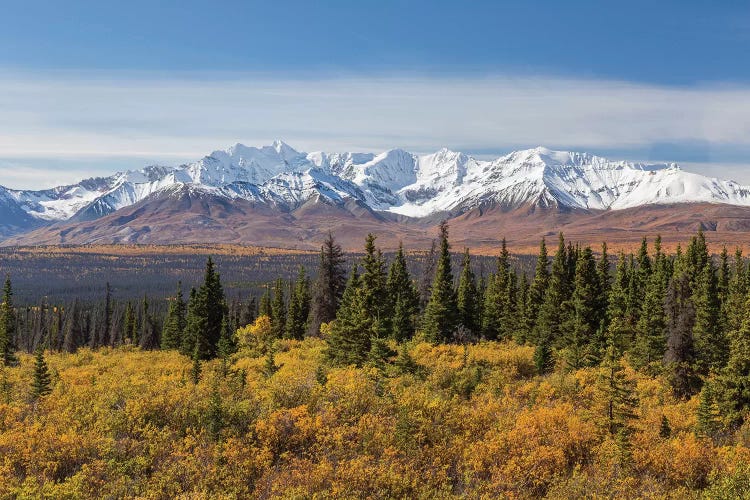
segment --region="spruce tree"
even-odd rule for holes
[[[266,316],[270,319],[272,316],[272,304],[270,288],[267,284],[265,290],[262,296],[261,296],[258,313],[258,316]]]
[[[159,348],[159,340],[156,323],[150,311],[150,304],[147,296],[145,294],[142,304],[142,319],[141,323],[142,327],[141,334],[139,340],[139,344],[142,349],[151,350]]]
[[[309,281],[307,277],[303,266],[299,266],[298,275],[291,295],[289,301],[289,307],[287,313],[285,337],[293,339],[302,340],[307,330],[307,323],[310,307],[310,302]]]
[[[375,332],[378,337],[386,337],[391,330],[392,302],[388,294],[386,265],[381,251],[375,245],[376,236],[368,233],[365,243],[365,252],[361,263],[363,271],[361,277],[361,286],[365,311],[370,315],[373,325],[377,327]]]
[[[202,372],[201,359],[201,350],[200,346],[197,342],[196,344],[192,358],[193,363],[190,370],[191,380],[194,385],[198,384],[200,380]],[[197,340],[200,341],[200,339]]]
[[[729,283],[728,297],[723,308],[723,315],[725,319],[725,328],[727,332],[733,332],[739,330],[742,324],[745,314],[745,303],[747,299],[748,292],[747,283],[747,271],[741,249],[737,248],[734,255],[733,270]]]
[[[563,234],[560,232],[558,249],[553,261],[548,287],[538,317],[535,327],[536,331],[534,335],[538,342],[545,338],[550,346],[557,345],[562,341],[562,324],[567,319],[563,304],[569,297],[569,289],[566,246]]]
[[[651,373],[655,373],[658,366],[663,360],[666,348],[666,338],[664,304],[664,294],[663,279],[658,271],[651,275],[647,283],[640,317],[636,326],[635,340],[630,353],[630,359],[634,367],[638,369],[648,369]]]
[[[692,300],[695,310],[695,323],[693,329],[693,335],[697,366],[700,371],[706,374],[710,372],[718,372],[726,362],[728,353],[726,339],[721,327],[720,308],[717,277],[710,259],[705,265],[698,277],[693,291]]]
[[[694,369],[695,355],[693,337],[693,328],[695,324],[695,310],[692,300],[690,277],[687,266],[687,259],[681,259],[667,290],[665,301],[665,309],[667,340],[667,348],[664,360],[668,370],[671,385],[676,396],[681,397],[689,397],[694,391],[698,382]]]
[[[480,329],[477,323],[478,313],[478,295],[475,276],[471,266],[471,260],[468,248],[465,251],[462,266],[462,270],[459,281],[459,285],[457,295],[457,304],[460,324],[475,335],[479,333]]]
[[[434,280],[437,263],[437,241],[433,239],[429,250],[425,257],[419,284],[420,310],[424,311],[430,298],[431,288]]]
[[[317,278],[313,287],[313,292],[310,309],[310,318],[308,328],[308,336],[318,336],[320,332],[320,325],[334,320],[346,283],[346,272],[344,268],[345,261],[341,247],[335,241],[330,232],[321,249]]]
[[[598,321],[601,330],[606,330],[607,324],[607,312],[609,305],[609,297],[612,280],[610,272],[610,263],[607,244],[604,241],[601,246],[601,255],[596,265],[597,281],[599,289],[599,303],[597,307]]]
[[[525,337],[532,342],[539,342],[537,335],[536,324],[539,310],[543,304],[548,287],[549,281],[548,259],[545,240],[544,237],[541,241],[536,265],[534,277],[529,288],[524,309],[524,314],[523,327],[525,331]]]
[[[178,282],[176,294],[170,302],[167,315],[162,332],[161,345],[162,349],[177,349],[181,347],[182,343],[182,339],[186,324],[186,305],[183,296],[181,282]]]
[[[100,336],[100,341],[97,345],[104,345],[105,343],[109,343],[114,346],[114,342],[110,342],[112,326],[112,316],[113,310],[111,292],[110,283],[107,281],[105,288],[104,316],[101,335]]]
[[[79,347],[83,346],[85,341],[83,327],[81,320],[81,307],[78,299],[75,299],[72,307],[68,312],[66,316],[65,331],[62,349],[69,353],[73,353],[77,351]]]
[[[210,359],[216,356],[218,342],[221,336],[222,322],[227,312],[226,302],[219,274],[215,270],[212,258],[208,256],[204,276],[204,282],[198,290],[191,294],[191,298],[189,303],[182,349],[183,353],[194,353],[197,347],[199,359]]]
[[[721,426],[721,419],[720,410],[715,397],[713,387],[711,383],[706,383],[701,390],[699,400],[699,405],[697,409],[695,433],[697,437],[713,438]]]
[[[716,394],[722,413],[726,418],[729,425],[740,425],[746,417],[747,413],[750,408],[750,315],[746,315],[739,329],[729,333],[730,344],[728,361],[717,381]],[[744,310],[750,310],[750,297],[748,297]]]
[[[517,305],[516,315],[518,320],[513,338],[518,344],[523,344],[527,341],[526,334],[525,319],[527,315],[526,307],[528,302],[529,284],[527,276],[524,271],[521,276],[520,283],[518,288]]]
[[[47,364],[45,360],[43,347],[40,346],[36,349],[35,360],[31,392],[32,400],[36,401],[45,396],[51,393],[51,378]]]
[[[402,245],[399,243],[399,248],[389,269],[387,284],[388,295],[393,302],[393,320],[391,326],[391,334],[398,342],[411,338],[414,333],[414,323],[419,310],[419,294],[408,271]]]
[[[440,225],[440,254],[438,259],[430,297],[424,312],[422,325],[425,336],[431,343],[444,343],[450,340],[457,325],[458,315],[450,256],[450,248],[448,240],[448,225],[444,220]]]
[[[573,369],[578,369],[584,366],[592,364],[598,359],[598,347],[595,336],[599,327],[597,314],[596,310],[599,304],[599,290],[595,259],[590,247],[586,247],[577,259],[576,271],[574,276],[573,291],[569,306],[573,314],[565,325],[567,360],[568,366]]]
[[[599,394],[604,408],[604,426],[611,436],[616,436],[621,433],[629,434],[631,430],[631,423],[636,417],[635,411],[638,405],[638,400],[635,394],[635,382],[627,378],[622,365],[618,349],[613,339],[609,339],[605,356],[601,366],[598,381]]]
[[[132,304],[129,300],[126,305],[124,316],[124,339],[130,342],[131,344],[136,342],[137,338],[137,322],[134,309]]]
[[[11,280],[9,275],[6,275],[3,291],[3,300],[0,306],[0,362],[5,366],[15,366],[18,362],[15,352],[16,320],[16,311],[13,302],[12,296],[13,296]]]
[[[341,366],[353,365],[360,366],[366,361],[371,347],[371,342],[373,335],[373,330],[372,318],[365,308],[365,295],[362,290],[361,278],[358,272],[358,267],[354,266],[343,295],[340,307],[327,340],[326,358],[332,363]]]

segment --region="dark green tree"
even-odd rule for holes
[[[354,266],[343,295],[340,308],[327,340],[326,358],[332,363],[341,366],[353,365],[360,366],[366,361],[371,345],[373,324],[372,318],[365,308],[365,295],[362,291],[361,278],[358,272],[358,266]]]
[[[667,290],[665,301],[665,310],[667,341],[667,348],[665,356],[665,364],[667,368],[671,385],[676,396],[684,398],[693,394],[699,382],[695,373],[695,354],[693,336],[693,330],[695,323],[695,310],[692,299],[690,275],[686,266],[687,262],[681,262],[672,279]]]
[[[402,245],[400,243],[399,248],[389,269],[387,284],[388,294],[393,303],[393,320],[391,324],[391,335],[399,342],[411,338],[414,333],[416,316],[419,310],[419,294],[408,271]]]
[[[317,278],[314,285],[310,309],[310,318],[308,326],[308,336],[318,336],[320,332],[320,325],[334,320],[346,283],[346,272],[344,268],[345,261],[342,249],[335,241],[330,232],[321,248]]]
[[[569,306],[573,312],[565,326],[565,345],[567,353],[566,360],[569,368],[576,369],[595,363],[599,358],[598,353],[599,347],[596,341],[595,335],[599,327],[599,318],[597,312],[600,298],[596,262],[590,247],[585,247],[577,259],[576,271],[574,276],[573,291]]]
[[[542,238],[536,264],[534,277],[529,287],[524,310],[523,327],[525,331],[525,338],[533,342],[538,342],[536,324],[539,311],[544,301],[549,282],[549,265],[545,239]]]
[[[181,282],[178,282],[176,294],[170,301],[167,315],[162,332],[161,345],[162,349],[179,349],[182,344],[182,339],[186,324],[186,304],[183,297]]]
[[[307,330],[307,321],[310,309],[310,284],[303,266],[299,266],[298,275],[289,302],[289,307],[287,313],[285,337],[299,340],[303,339]]]
[[[728,352],[727,344],[721,324],[721,316],[717,277],[712,262],[708,260],[697,278],[693,291],[692,300],[695,310],[695,323],[692,331],[697,366],[698,370],[705,374],[712,372],[717,372],[726,364]]]
[[[51,378],[47,363],[44,357],[44,350],[41,346],[36,349],[34,370],[31,389],[31,394],[32,400],[36,401],[45,396],[51,393]]]
[[[424,312],[422,327],[426,338],[432,343],[443,343],[449,341],[457,325],[458,315],[450,256],[450,246],[448,240],[448,225],[444,220],[440,225],[440,254],[438,259],[430,297]]]
[[[478,294],[475,275],[471,267],[471,259],[468,248],[465,251],[462,266],[462,270],[459,281],[459,285],[457,295],[457,304],[460,324],[471,332],[476,335],[480,332],[480,325],[477,324],[478,314]]]
[[[0,362],[5,366],[14,366],[18,364],[18,360],[15,354],[16,316],[16,310],[13,301],[13,296],[11,280],[9,275],[6,275],[3,291],[3,300],[0,306]]]
[[[648,369],[651,373],[655,373],[657,367],[663,362],[666,346],[666,329],[664,307],[664,281],[658,269],[649,277],[646,285],[645,294],[639,319],[636,325],[635,339],[630,354],[630,359],[634,367],[638,369]]]
[[[265,290],[260,300],[258,314],[260,316],[266,316],[270,318],[272,317],[272,303],[270,287],[266,284]]]
[[[198,290],[191,294],[191,299],[189,303],[182,349],[184,353],[194,353],[197,346],[199,359],[203,360],[214,358],[217,354],[218,341],[221,336],[222,322],[227,312],[226,302],[219,274],[215,270],[213,260],[209,257],[206,264],[203,283]]]
[[[567,308],[562,307],[569,297],[570,290],[568,281],[567,252],[564,237],[560,232],[558,249],[553,261],[548,287],[537,319],[535,337],[539,343],[545,336],[550,346],[555,346],[560,344],[563,334],[562,325],[568,319]]]

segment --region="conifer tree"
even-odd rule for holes
[[[221,439],[221,434],[224,427],[224,411],[220,392],[218,382],[215,381],[212,385],[212,387],[207,414],[208,428],[209,435],[214,442],[219,442]]]
[[[181,282],[178,282],[176,294],[174,298],[170,301],[167,317],[164,323],[161,345],[163,349],[177,349],[181,347],[186,323],[186,305],[183,296]]]
[[[667,348],[665,356],[665,363],[669,372],[671,385],[676,396],[681,397],[689,397],[694,391],[698,382],[694,370],[695,355],[693,337],[693,329],[695,322],[695,311],[692,299],[688,259],[681,259],[667,290],[665,301],[665,310],[667,341]]]
[[[629,434],[631,430],[630,422],[637,417],[635,411],[638,405],[638,400],[635,394],[635,382],[627,378],[621,363],[620,355],[614,339],[609,338],[606,353],[601,367],[597,385],[599,390],[600,397],[604,407],[604,426],[611,436],[616,436],[621,433]]]
[[[536,324],[538,315],[548,289],[549,275],[548,265],[549,266],[545,239],[542,238],[536,264],[534,277],[529,287],[524,310],[524,316],[523,325],[525,332],[525,337],[529,340],[536,342],[540,340],[537,336]]]
[[[711,261],[709,259],[697,279],[693,291],[692,300],[695,310],[695,322],[692,335],[694,340],[697,368],[704,373],[717,372],[726,363],[728,351],[725,337],[721,328],[720,309],[717,278]]]
[[[310,302],[309,281],[307,277],[303,266],[299,266],[298,275],[289,302],[289,307],[287,313],[285,337],[299,340],[303,339],[307,330],[307,323],[310,307]]]
[[[672,432],[671,426],[668,419],[666,415],[662,415],[660,426],[659,435],[662,439],[667,439],[671,436]]]
[[[717,291],[719,302],[719,308],[723,311],[729,295],[731,274],[727,247],[723,246],[720,256],[720,261],[718,269],[717,286]]]
[[[132,303],[128,300],[126,307],[124,315],[124,338],[131,343],[135,343],[137,340],[137,322],[134,309]]]
[[[389,363],[391,358],[397,354],[396,352],[392,350],[385,339],[381,338],[373,338],[371,344],[371,348],[368,354],[367,361],[370,365],[378,369],[380,372],[384,372]]]
[[[142,329],[139,341],[139,344],[142,349],[148,350],[157,349],[159,346],[159,340],[155,321],[150,311],[150,305],[147,297],[145,294],[142,304],[142,322],[141,320]]]
[[[552,370],[554,366],[554,360],[549,337],[545,335],[541,337],[535,348],[533,359],[534,364],[536,369],[539,374],[545,374]]]
[[[720,428],[721,424],[719,407],[715,398],[714,391],[711,383],[706,383],[701,390],[699,400],[699,405],[697,409],[695,432],[696,436],[712,439]]]
[[[271,325],[274,338],[282,338],[284,335],[286,327],[286,314],[285,282],[280,277],[274,282],[273,295],[271,305]]]
[[[630,355],[633,366],[639,369],[648,368],[653,373],[658,364],[663,360],[666,348],[666,341],[664,303],[664,293],[663,280],[658,270],[650,276],[647,283],[640,317],[636,326],[635,338]]]
[[[607,324],[607,311],[612,280],[610,272],[610,263],[607,244],[604,241],[601,246],[601,255],[596,265],[597,281],[599,289],[599,302],[597,308],[599,318],[600,330],[606,330]]]
[[[107,281],[105,288],[104,316],[102,330],[98,344],[103,345],[109,342],[112,346],[115,342],[110,342],[112,326],[112,318],[113,308],[112,303],[110,283]]]
[[[346,272],[344,268],[345,261],[341,247],[335,242],[333,235],[330,233],[321,247],[317,278],[313,287],[313,292],[310,309],[310,318],[308,328],[308,336],[318,336],[320,332],[320,325],[334,320],[346,283]]]
[[[548,288],[537,318],[535,338],[539,340],[546,337],[550,346],[559,344],[562,337],[562,323],[567,319],[563,310],[563,304],[569,297],[569,287],[567,269],[567,252],[563,235],[560,233],[557,253],[553,259]]]
[[[728,361],[717,382],[716,394],[722,413],[726,418],[729,425],[741,425],[750,407],[750,315],[746,315],[739,329],[729,333],[730,344]],[[745,308],[750,311],[750,297],[748,297]]]
[[[590,247],[586,247],[577,259],[576,269],[570,306],[572,310],[572,316],[565,325],[567,356],[567,365],[573,369],[578,369],[586,365],[593,364],[598,358],[598,346],[596,342],[595,335],[599,327],[596,309],[599,303],[599,289],[597,280],[596,263]]]
[[[723,308],[723,315],[725,319],[725,328],[727,332],[733,332],[739,330],[742,324],[745,314],[745,303],[747,299],[748,292],[747,283],[747,272],[741,248],[737,248],[734,255],[733,270],[729,285],[728,296],[725,304]]]
[[[523,344],[527,341],[526,334],[525,319],[528,315],[526,310],[528,301],[529,285],[528,279],[526,273],[523,272],[519,283],[517,301],[517,309],[516,314],[518,321],[513,338],[519,344]]]
[[[478,317],[478,295],[475,276],[471,266],[471,260],[468,248],[465,250],[457,295],[457,304],[459,316],[459,323],[475,335],[479,333],[480,329],[476,322]]]
[[[81,321],[81,307],[78,299],[75,299],[72,307],[66,316],[65,332],[62,349],[70,354],[75,352],[85,343],[83,328]]]
[[[393,320],[391,326],[391,334],[398,342],[411,338],[414,333],[414,322],[419,309],[419,294],[408,271],[402,245],[401,244],[389,269],[387,284],[388,293],[393,302]]]
[[[429,301],[431,292],[431,288],[433,283],[437,264],[437,243],[435,239],[432,239],[430,249],[425,257],[424,264],[419,282],[420,310],[424,311]]]
[[[0,363],[5,366],[15,366],[18,362],[15,352],[16,320],[16,311],[13,302],[12,296],[13,296],[11,280],[9,275],[6,275],[3,291],[3,300],[0,306]]]
[[[272,317],[272,304],[270,287],[266,284],[265,291],[261,297],[259,307],[258,316],[266,316],[270,318]]]
[[[221,336],[222,322],[227,312],[226,302],[219,274],[215,271],[213,259],[209,256],[206,263],[203,283],[197,291],[191,293],[191,298],[189,303],[182,349],[184,353],[194,353],[197,347],[199,359],[210,359],[216,356],[218,341]]]
[[[423,330],[427,339],[434,343],[441,343],[449,341],[457,325],[458,314],[451,267],[450,250],[448,239],[448,225],[444,220],[440,225],[440,253],[437,263],[434,280],[432,285],[430,299],[426,306],[423,318]]]
[[[395,367],[401,375],[407,374],[416,375],[420,373],[420,367],[412,357],[409,352],[408,345],[407,343],[402,343],[399,348],[398,355],[394,363]]]
[[[237,349],[237,344],[235,336],[230,326],[226,316],[222,322],[221,336],[217,346],[217,355],[223,360],[227,360]]]
[[[44,357],[44,351],[41,346],[36,349],[35,360],[31,392],[32,400],[36,401],[45,396],[51,393],[51,377],[49,371],[48,366]]]
[[[192,358],[193,362],[190,373],[193,384],[196,385],[199,383],[202,371],[201,360],[201,349],[199,343],[196,344]],[[200,337],[196,340],[200,343]]]
[[[352,365],[361,366],[366,360],[371,347],[372,333],[372,318],[365,309],[365,296],[361,289],[361,280],[358,270],[358,266],[354,265],[343,295],[340,308],[327,340],[326,358],[335,365],[343,366]]]
[[[370,315],[373,325],[377,327],[375,334],[379,337],[384,337],[391,331],[392,305],[391,297],[388,297],[386,265],[381,251],[375,245],[376,237],[372,234],[368,234],[365,243],[365,253],[362,259],[361,289],[364,296],[364,309]]]

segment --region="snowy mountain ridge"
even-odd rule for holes
[[[426,155],[416,155],[398,148],[379,153],[302,153],[279,140],[270,145],[257,148],[237,144],[225,150],[218,150],[193,163],[177,166],[149,166],[137,171],[120,172],[109,177],[87,179],[77,184],[39,191],[19,190],[0,187],[0,215],[5,214],[3,221],[24,215],[40,224],[72,220],[91,220],[132,205],[154,195],[166,195],[184,186],[230,199],[241,199],[291,210],[311,199],[321,199],[336,205],[355,199],[375,211],[389,212],[412,217],[423,217],[446,212],[457,213],[485,204],[497,204],[511,209],[527,205],[592,210],[615,210],[653,204],[706,202],[750,206],[750,187],[681,170],[676,164],[648,164],[613,161],[585,153],[554,151],[541,147],[513,152],[493,160],[480,160],[466,154],[445,149]]]

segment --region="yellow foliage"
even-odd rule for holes
[[[666,381],[625,370],[636,383],[640,404],[631,437],[632,465],[620,467],[618,443],[598,428],[596,370],[560,371],[541,377],[533,373],[533,348],[507,343],[485,342],[467,347],[414,342],[408,352],[420,370],[402,374],[397,367],[334,368],[325,364],[323,339],[279,340],[274,343],[276,372],[269,375],[264,369],[266,358],[258,348],[267,344],[270,326],[265,316],[238,332],[244,349],[234,356],[225,378],[219,360],[203,363],[201,379],[195,386],[190,378],[191,360],[174,352],[144,352],[132,346],[71,354],[46,353],[52,376],[53,392],[35,404],[29,397],[34,358],[21,354],[19,366],[0,370],[0,498],[520,498],[542,497],[557,498],[686,498],[699,496],[705,487],[716,498],[737,497],[750,475],[750,453],[744,428],[716,443],[693,436],[697,400],[675,400]],[[662,417],[668,418],[673,435],[664,438],[658,434]]]

